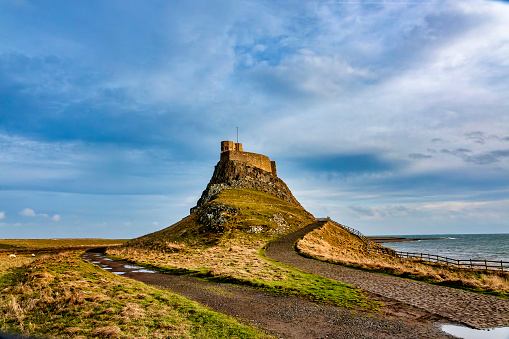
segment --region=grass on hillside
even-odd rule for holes
[[[94,245],[102,246],[118,244],[123,244],[129,239],[112,239],[80,238],[58,239],[0,239],[0,249],[29,249],[52,248],[74,247],[85,246],[96,246]]]
[[[318,259],[359,268],[382,272],[402,277],[443,285],[471,290],[477,292],[485,292],[509,299],[509,273],[487,271],[474,271],[442,265],[431,264],[420,261],[382,255],[368,252],[365,245],[358,237],[331,223],[327,223],[321,228],[309,233],[297,243],[297,250],[304,254]],[[375,246],[381,245],[371,244]]]
[[[267,241],[275,235],[288,233],[315,221],[314,217],[302,207],[295,205],[263,192],[247,189],[227,189],[219,193],[213,200],[206,204],[202,208],[212,205],[226,205],[236,209],[236,214],[228,216],[228,220],[220,226],[224,229],[220,232],[209,228],[199,222],[199,216],[196,212],[167,228],[132,240],[126,243],[126,247],[150,249],[171,252],[175,243],[187,246],[227,246],[231,243],[235,245],[242,244],[248,244],[260,240]]]
[[[62,255],[43,256],[22,267],[14,267],[6,273],[5,268],[0,277],[0,330],[4,332],[19,333],[27,335],[60,338],[197,338],[268,338],[270,337],[250,327],[240,324],[237,320],[209,310],[196,303],[168,291],[156,289],[123,277],[112,274],[82,260],[77,253],[67,253]]]
[[[228,220],[224,226],[224,232],[215,233],[206,229],[198,221],[198,217],[195,213],[168,228],[128,242],[125,246],[109,249],[107,254],[114,257],[128,260],[142,266],[156,268],[162,271],[175,274],[186,274],[218,281],[225,281],[259,287],[278,293],[295,294],[316,300],[326,301],[345,307],[363,307],[367,309],[376,309],[381,305],[366,298],[362,291],[342,283],[316,276],[268,261],[260,256],[259,251],[267,242],[278,234],[291,232],[315,221],[314,217],[302,208],[262,192],[245,189],[231,189],[220,192],[210,204],[223,204],[235,208],[237,213]],[[215,237],[213,242],[201,240],[207,237]],[[261,232],[251,232],[253,226]],[[274,219],[275,214],[279,219],[277,223]]]

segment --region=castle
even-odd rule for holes
[[[235,143],[232,141],[221,141],[221,154],[220,161],[230,161],[228,160],[238,161],[244,163],[249,166],[261,169],[272,174],[273,176],[277,177],[276,165],[275,161],[271,161],[267,156],[260,154],[252,153],[243,151],[242,143]]]

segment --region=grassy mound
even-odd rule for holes
[[[126,243],[124,247],[133,248],[141,248],[171,252],[180,246],[210,246],[234,242],[235,245],[269,239],[276,235],[286,234],[315,221],[314,217],[303,208],[263,192],[255,190],[236,188],[221,191],[214,199],[204,205],[197,211],[192,213],[187,217],[167,228],[132,240]]]
[[[427,263],[420,261],[382,255],[367,250],[366,246],[359,238],[352,234],[332,223],[326,223],[323,227],[309,233],[297,243],[297,249],[305,255],[329,262],[386,273],[393,275],[457,288],[461,288],[479,292],[492,294],[504,298],[509,298],[509,273],[497,272],[472,271],[454,267]],[[383,247],[372,242],[370,247]]]

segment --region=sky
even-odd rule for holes
[[[0,238],[133,238],[162,229],[187,216],[209,181],[219,157],[221,140],[236,140],[236,127],[245,151],[264,154],[276,161],[279,174],[303,206],[317,217],[328,216],[367,235],[483,233],[509,233],[509,2],[472,0],[266,1],[236,0],[232,1],[52,0],[6,0],[0,2]]]

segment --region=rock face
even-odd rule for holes
[[[201,197],[198,201],[196,206],[191,209],[191,213],[196,211],[202,206],[213,199],[213,197],[223,190],[231,188],[239,188],[252,189],[264,192],[291,203],[297,206],[302,207],[284,182],[276,176],[271,173],[257,167],[251,166],[247,163],[241,161],[221,159],[215,167],[214,173],[207,187],[203,192]]]

